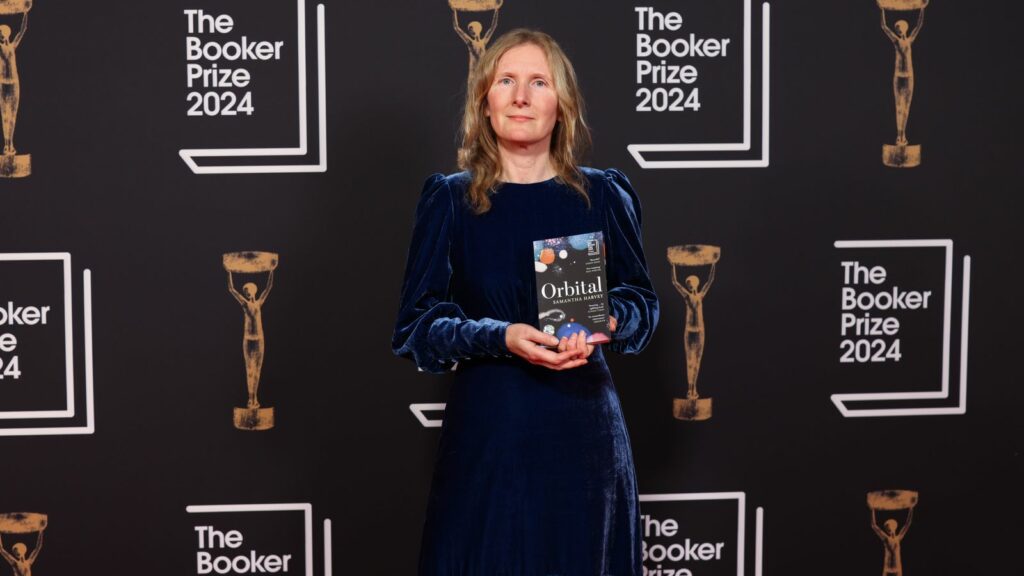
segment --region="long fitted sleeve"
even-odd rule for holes
[[[505,332],[509,323],[488,318],[476,320],[467,318],[462,309],[449,298],[452,267],[450,251],[455,223],[455,206],[449,184],[443,175],[435,174],[427,179],[417,207],[414,229],[408,254],[398,316],[392,340],[392,350],[396,355],[411,359],[425,372],[440,373],[452,369],[458,360],[478,356],[506,356]]]
[[[613,340],[609,345],[616,352],[627,354],[637,354],[650,342],[659,318],[659,303],[648,274],[641,236],[641,210],[639,200],[628,179],[618,170],[610,169],[605,171],[607,189],[605,190],[607,243],[607,273],[609,285],[609,301],[612,312],[617,321],[617,330],[612,334]]]

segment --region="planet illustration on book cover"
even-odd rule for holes
[[[582,332],[585,334],[586,342],[591,343],[604,343],[610,341],[610,337],[606,334],[602,332],[592,332],[584,326],[574,322],[574,318],[567,323],[562,325],[554,335],[559,338],[568,338],[575,334]]]
[[[588,249],[593,239],[593,235],[582,235],[569,236],[568,241],[572,248],[582,251]]]
[[[579,332],[583,331],[589,340],[592,334],[590,330],[578,323],[576,323],[574,319],[570,319],[570,321],[562,325],[557,331],[555,335],[560,339],[570,337],[574,334],[578,334]]]

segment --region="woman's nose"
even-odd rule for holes
[[[514,94],[514,103],[520,106],[524,106],[529,104],[528,86],[521,84],[516,86]]]

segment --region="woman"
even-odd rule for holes
[[[557,44],[544,33],[517,29],[503,36],[480,58],[468,88],[459,165],[468,172],[430,176],[419,201],[393,344],[394,353],[414,360],[423,371],[442,372],[457,367],[441,433],[420,556],[420,575],[630,576],[642,573],[638,501],[630,444],[619,404],[602,352],[578,336],[560,339],[533,328],[537,315],[532,241],[601,230],[606,243],[608,292],[614,324],[612,350],[635,355],[647,345],[658,319],[658,303],[649,279],[642,250],[639,203],[626,177],[616,170],[600,171],[576,166],[580,151],[589,138],[573,68]]]

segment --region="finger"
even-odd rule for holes
[[[574,356],[578,351],[578,334],[573,332],[569,338],[569,344],[566,350],[573,352]]]
[[[617,326],[617,320],[614,316],[610,316],[609,324],[609,328],[610,332],[614,332],[616,330]]]
[[[569,336],[566,352],[569,353],[569,358],[572,359],[578,358],[580,353],[578,337],[575,333]]]
[[[538,364],[553,370],[560,370],[565,368],[566,366],[573,367],[577,366],[581,362],[586,363],[586,359],[583,359],[570,356],[571,357],[562,358],[553,362],[540,362]]]
[[[587,349],[591,346],[587,342],[587,335],[585,331],[581,330],[578,335],[577,347],[580,353],[580,358],[586,358],[589,354],[589,350]]]
[[[557,370],[566,370],[579,367],[588,363],[588,360],[584,359],[574,359],[557,366],[552,369]]]
[[[541,365],[552,370],[559,371],[578,367],[589,363],[586,359],[578,359],[573,359],[560,363],[545,363]]]
[[[575,352],[569,350],[557,353],[540,347],[535,347],[531,354],[527,358],[531,363],[538,364],[549,364],[556,365],[561,364],[575,356]]]
[[[574,349],[573,339],[571,333],[570,335],[562,338],[562,342],[566,343],[560,351],[568,352],[572,352]]]
[[[547,334],[531,326],[526,326],[528,329],[523,336],[524,339],[543,346],[556,347],[559,343],[559,339],[553,335]]]

